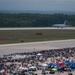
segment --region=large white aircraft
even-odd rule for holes
[[[55,24],[51,26],[55,27],[62,28],[66,26],[66,19],[65,22],[62,24]]]

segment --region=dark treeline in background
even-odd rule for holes
[[[12,14],[4,13],[0,13],[0,27],[50,27],[54,24],[60,23],[64,23],[65,20],[67,20],[67,25],[75,26],[75,15],[60,14],[38,14],[26,13]]]

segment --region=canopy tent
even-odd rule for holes
[[[33,66],[28,67],[31,69],[35,69],[37,67]]]
[[[42,64],[43,67],[47,67],[49,65],[47,64]]]
[[[65,65],[64,64],[63,62],[56,62],[57,65],[61,67]]]
[[[42,65],[41,63],[41,69],[44,70],[48,69],[48,64],[43,63]]]
[[[36,67],[34,66],[30,66],[29,69],[31,71],[36,71]]]
[[[43,54],[39,53],[38,52],[37,56],[41,56]]]
[[[26,67],[19,67],[20,70],[28,70],[28,68]]]
[[[64,64],[68,65],[69,63],[70,65],[70,61],[65,61]]]
[[[51,63],[49,64],[48,65],[48,66],[55,67],[59,66],[55,63]]]
[[[71,69],[75,69],[75,62],[71,67]]]
[[[73,61],[69,62],[71,61],[66,61],[63,63],[67,65],[67,68],[75,69],[75,62]]]
[[[53,68],[50,70],[57,71],[57,68]]]
[[[11,57],[13,58],[11,59],[14,59],[25,58],[28,56],[26,55],[16,55]]]

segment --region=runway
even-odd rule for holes
[[[13,53],[26,52],[38,51],[43,50],[55,49],[66,48],[71,47],[75,47],[75,39],[70,39],[72,40],[61,40],[51,41],[37,42],[26,43],[22,43],[10,44],[0,45],[0,55],[10,54]]]
[[[26,28],[22,27],[24,28],[0,28],[0,30],[33,30],[46,29],[64,29],[75,30],[75,27],[66,27],[62,28],[50,27],[27,27],[29,28],[25,27]]]

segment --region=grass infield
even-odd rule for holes
[[[71,30],[57,29],[46,29],[48,30],[44,29],[42,30],[1,30],[0,33],[0,44],[13,43],[18,43],[22,42],[20,43],[25,42],[29,42],[40,41],[44,41],[57,40],[71,39],[75,39],[75,30]]]

